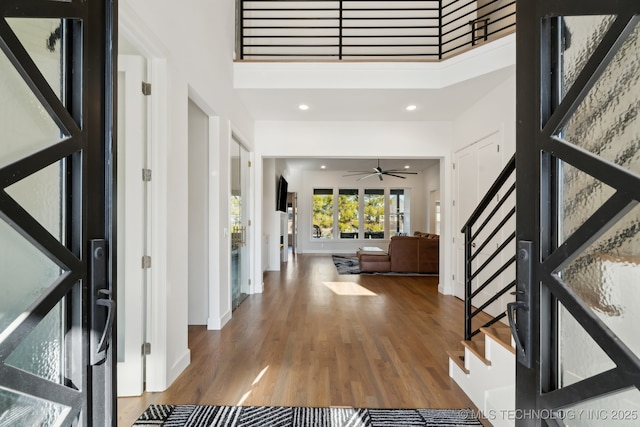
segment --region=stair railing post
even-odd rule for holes
[[[438,56],[439,60],[442,60],[443,44],[443,1],[439,0],[439,8],[438,17],[439,21],[438,28]]]
[[[343,54],[343,1],[341,0],[339,2],[339,60],[342,60]]]
[[[464,231],[465,235],[465,240],[464,244],[465,250],[465,275],[464,279],[465,287],[465,295],[464,304],[465,310],[464,333],[464,340],[471,340],[471,326],[472,322],[471,315],[472,303],[471,299],[472,291],[472,279],[471,281],[472,269],[471,251],[472,245],[471,226],[470,224],[466,226]]]
[[[239,32],[238,30],[237,35],[237,53],[240,60],[244,60],[245,35],[244,17],[245,7],[244,0],[240,0],[239,5],[237,8],[237,19]]]

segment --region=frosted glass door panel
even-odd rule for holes
[[[0,51],[0,100],[0,126],[2,137],[2,144],[0,144],[0,166],[4,166],[12,162],[59,142],[62,138],[60,129],[12,64],[4,52]],[[35,27],[29,25],[31,20],[13,19],[11,25],[21,42],[27,47],[30,54],[34,55],[37,48],[39,53],[34,61],[45,78],[49,83],[56,94],[60,94],[61,66],[60,41],[53,46],[53,51],[49,51],[46,43],[51,35],[51,26],[55,30],[55,20],[47,20],[43,25]]]

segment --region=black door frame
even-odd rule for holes
[[[14,391],[70,407],[61,425],[77,422],[81,425],[117,425],[116,415],[114,345],[109,345],[108,312],[115,319],[114,299],[115,293],[115,232],[114,213],[116,131],[114,110],[117,40],[117,0],[77,1],[3,0],[0,4],[0,48],[61,130],[62,141],[0,169],[0,218],[8,223],[21,235],[66,272],[29,307],[29,313],[22,322],[12,324],[12,330],[0,343],[0,385]],[[56,384],[3,363],[6,359],[50,311],[62,300],[66,301],[65,365],[64,384]],[[61,243],[4,191],[7,187],[50,165],[62,161],[66,184],[64,194],[66,233]],[[53,91],[4,18],[35,18],[62,19],[58,43],[63,44],[63,88],[62,99]],[[102,243],[107,250],[98,256],[91,252],[91,241]],[[102,357],[98,357],[90,342],[95,335],[102,344]],[[92,293],[92,277],[98,277],[103,289]],[[106,325],[98,329],[91,321],[92,317]]]
[[[517,310],[517,336],[523,347],[518,348],[519,361],[516,365],[516,426],[563,425],[562,421],[544,416],[577,403],[628,388],[640,388],[640,361],[569,287],[564,284],[556,272],[569,262],[640,201],[640,177],[635,174],[584,150],[564,142],[555,135],[574,111],[637,23],[640,5],[636,0],[603,1],[599,0],[535,0],[517,2],[517,183],[525,188],[517,192],[517,238],[519,242],[532,242],[530,286],[527,292],[519,293],[515,298],[521,304]],[[557,307],[559,301],[603,349],[617,367],[561,389],[558,383]],[[588,173],[616,190],[615,194],[563,243],[558,245],[558,169],[560,160]],[[615,20],[565,96],[560,98],[560,78],[561,16],[617,15]],[[519,276],[528,263],[524,260],[518,264]],[[528,328],[525,319],[532,321]]]

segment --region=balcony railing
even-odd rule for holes
[[[462,52],[472,47],[495,39],[515,31],[515,0],[401,0],[395,1],[365,0],[238,0],[238,32],[237,57],[243,60],[442,60]]]

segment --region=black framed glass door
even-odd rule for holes
[[[0,401],[0,425],[115,425],[112,369],[111,323],[115,313],[111,276],[113,255],[110,251],[114,225],[111,220],[112,145],[112,90],[114,3],[108,0],[95,2],[17,0],[0,2],[0,206]]]
[[[640,3],[634,0],[613,2],[590,0],[536,1],[518,3],[517,66],[517,183],[526,187],[517,193],[518,276],[517,300],[510,308],[517,339],[517,362],[516,425],[638,425],[640,421],[640,339],[636,326],[640,321],[640,137]]]

